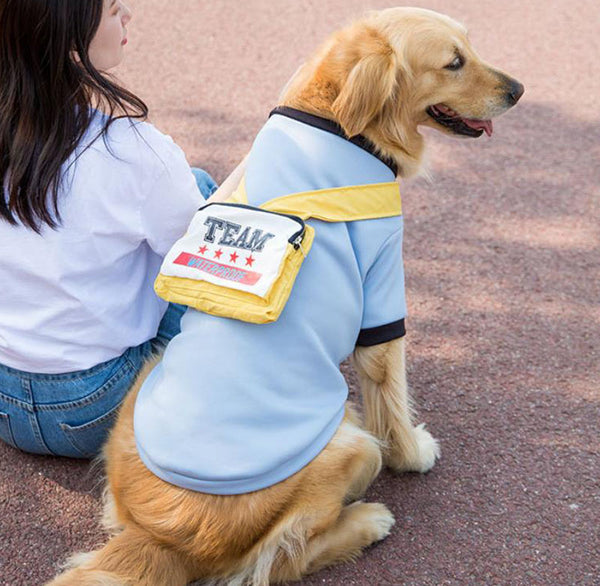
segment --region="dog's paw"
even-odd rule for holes
[[[425,424],[419,424],[413,431],[418,448],[419,455],[414,470],[423,473],[429,471],[433,466],[441,454],[439,443],[425,428]]]
[[[379,541],[388,536],[395,521],[394,517],[387,507],[380,503],[367,503],[360,501],[350,505],[345,508],[344,512],[345,522],[350,521],[355,528],[353,531],[361,535],[361,541],[366,545]]]
[[[380,503],[365,503],[365,506],[369,507],[369,523],[371,526],[373,542],[382,540],[390,534],[392,528],[395,523],[395,518],[389,509],[384,505]]]
[[[413,446],[411,450],[405,446],[390,450],[386,459],[386,464],[399,472],[411,471],[425,473],[431,469],[441,454],[439,443],[425,428],[425,424],[421,424],[412,429],[413,439]]]

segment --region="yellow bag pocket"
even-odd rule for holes
[[[286,304],[303,261],[312,246],[315,231],[299,217],[265,210],[247,205],[228,203],[211,203],[202,207],[195,215],[186,234],[175,243],[165,258],[155,284],[155,292],[165,300],[186,305],[210,314],[255,323],[269,323],[277,320]]]

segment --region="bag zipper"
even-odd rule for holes
[[[301,229],[293,234],[288,240],[288,241],[294,248],[296,250],[300,249],[304,257],[307,258],[302,247],[302,242],[304,238],[306,229],[306,224],[304,220],[298,216],[276,212],[249,205],[224,202],[212,202],[200,207],[198,211],[213,205],[217,205],[241,208],[285,217],[295,221],[301,225]]]
[[[304,258],[307,256],[302,246],[302,243],[305,236],[305,229],[304,229],[301,234],[299,234],[292,242],[290,238],[291,243],[295,250],[301,249],[300,250]]]

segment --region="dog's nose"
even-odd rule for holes
[[[507,95],[507,100],[511,106],[516,104],[524,93],[524,86],[519,82],[515,80],[511,80],[509,84]]]

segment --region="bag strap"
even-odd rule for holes
[[[295,193],[270,200],[259,206],[261,209],[298,216],[305,220],[311,218],[317,219],[329,222],[343,222],[390,217],[402,215],[401,199],[399,185],[395,182],[351,186]],[[248,204],[244,178],[238,187],[227,202]]]

